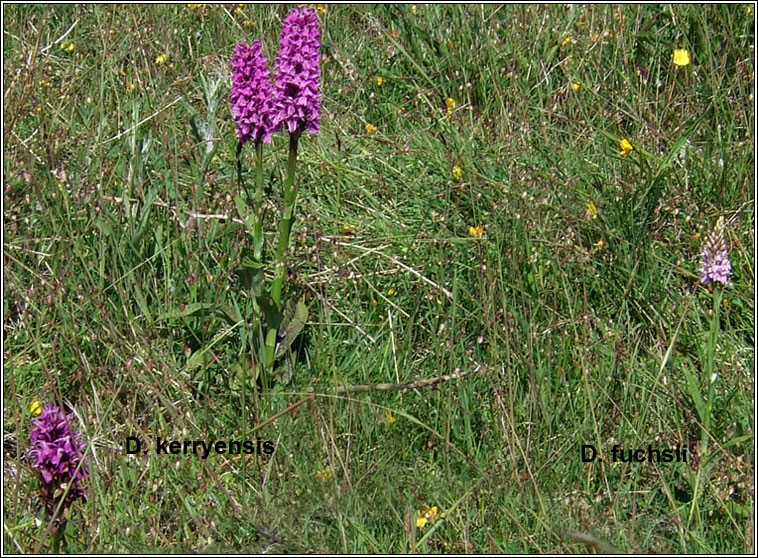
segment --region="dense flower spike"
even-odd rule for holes
[[[88,477],[88,462],[84,454],[85,445],[80,434],[72,430],[69,423],[73,419],[73,415],[68,416],[56,406],[47,404],[38,418],[33,421],[34,427],[30,433],[30,449],[29,454],[31,465],[43,482],[42,498],[48,510],[54,512],[67,488],[68,492],[62,511],[79,498],[86,500],[86,492],[82,485],[83,480]]]
[[[706,240],[702,254],[700,274],[700,279],[702,283],[709,285],[717,282],[725,285],[728,281],[732,271],[731,265],[726,247],[724,218],[720,217],[714,229]]]
[[[314,134],[319,132],[321,98],[320,87],[320,35],[316,13],[311,8],[292,9],[285,19],[280,41],[280,48],[276,62],[277,72],[275,80],[275,93],[274,130],[285,129],[291,133],[300,133],[306,129]]]
[[[272,112],[273,102],[272,95],[273,87],[271,83],[266,59],[262,51],[260,40],[256,40],[250,45],[246,41],[236,43],[231,61],[233,73],[233,82],[230,95],[231,109],[235,119],[238,137],[242,143],[249,141],[271,143],[273,131],[272,120]]]

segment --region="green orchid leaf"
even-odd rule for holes
[[[308,309],[303,300],[299,300],[295,305],[288,305],[288,307],[281,325],[279,329],[279,342],[276,347],[275,357],[279,358],[283,356],[303,329],[307,321],[308,315]]]
[[[243,261],[241,270],[239,272],[240,281],[245,289],[249,291],[254,298],[258,298],[262,295],[263,291],[265,275],[265,265],[261,262],[257,261],[250,257],[245,257]]]
[[[276,305],[269,295],[262,295],[255,298],[262,312],[269,329],[277,330],[281,324],[283,319],[283,314]]]

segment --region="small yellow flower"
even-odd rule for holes
[[[605,245],[604,241],[601,238],[595,245],[598,250],[602,249]]]
[[[356,229],[355,225],[346,224],[344,225],[343,225],[341,230],[343,234],[347,235],[351,235],[355,233]]]
[[[687,66],[690,62],[690,56],[688,50],[684,49],[675,49],[673,55],[673,61],[675,65],[682,67]]]
[[[317,4],[316,8],[319,14],[323,15],[322,16],[326,15],[327,11],[327,6],[324,4]]]
[[[469,235],[475,238],[481,238],[483,235],[484,231],[484,227],[483,225],[480,225],[476,226],[469,226]]]
[[[424,528],[428,524],[433,523],[436,519],[438,514],[438,510],[437,506],[429,506],[424,503],[418,511],[417,509],[417,519],[416,524],[418,529]]]
[[[620,142],[620,148],[621,150],[619,154],[621,156],[627,156],[633,149],[633,147],[629,141],[625,138],[623,138]]]
[[[370,134],[375,132],[377,129],[377,127],[375,125],[368,123],[365,126],[366,132]]]
[[[61,50],[71,53],[75,50],[75,45],[73,42],[65,41],[61,43]]]
[[[387,293],[389,297],[390,296],[393,296],[395,293],[396,292],[394,288],[390,288]]]
[[[332,479],[334,475],[333,470],[328,465],[327,467],[316,473],[316,478],[322,482],[326,482]]]
[[[414,4],[413,4],[410,6],[411,12],[414,15],[418,14],[417,13],[417,6]]]
[[[42,411],[42,407],[41,403],[37,400],[36,400],[31,403],[30,404],[28,408],[32,417],[36,417],[40,415]]]
[[[383,82],[384,82],[383,77],[379,76],[376,80],[377,86],[382,86]]]
[[[168,59],[168,55],[164,53],[156,57],[155,62],[158,65],[163,65],[167,63]]]
[[[404,113],[404,109],[401,107],[397,107],[397,114],[399,115]]]
[[[383,422],[385,426],[389,426],[396,422],[396,417],[392,414],[390,410],[386,410],[385,416]]]
[[[456,104],[455,100],[451,98],[447,98],[446,101],[446,117],[449,118],[456,106]]]
[[[588,200],[586,203],[586,209],[585,218],[589,220],[597,217],[598,212],[596,206],[592,200]]]
[[[453,178],[457,181],[460,181],[462,178],[462,169],[460,166],[456,165],[452,170],[452,174]]]
[[[582,85],[581,82],[577,82],[579,81],[572,83],[572,88],[575,93],[579,91]]]
[[[135,89],[136,85],[132,82],[127,82],[125,85],[126,90],[130,91]]]
[[[598,33],[593,33],[593,35],[592,37],[595,42],[599,40],[600,36],[600,34]]]
[[[569,36],[562,41],[561,46],[564,47],[571,44],[572,42],[572,38],[573,37]]]

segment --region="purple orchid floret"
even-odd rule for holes
[[[273,99],[272,95],[273,87],[270,80],[267,62],[262,50],[260,40],[256,40],[251,45],[245,41],[236,43],[230,63],[233,71],[233,82],[230,95],[231,110],[235,119],[237,135],[242,143],[249,141],[271,143],[273,131],[272,118]]]
[[[715,228],[707,238],[703,250],[701,258],[700,280],[703,284],[708,285],[719,283],[726,285],[732,272],[731,265],[726,247],[723,218],[719,218]]]
[[[83,480],[88,477],[88,459],[83,455],[87,444],[82,441],[82,435],[71,429],[70,424],[75,415],[67,415],[55,405],[47,404],[38,418],[33,421],[34,427],[30,433],[30,447],[29,456],[32,468],[37,472],[44,484],[42,493],[47,509],[53,511],[68,487],[65,508],[79,498],[86,500],[86,492],[82,485]]]
[[[285,19],[280,41],[280,48],[276,62],[277,73],[275,79],[273,124],[275,132],[283,128],[293,134],[307,130],[312,133],[319,133],[321,99],[320,84],[320,35],[316,13],[311,8],[292,9]]]

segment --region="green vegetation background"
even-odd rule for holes
[[[305,296],[310,310],[303,343],[292,359],[292,379],[242,395],[245,331],[213,315],[183,316],[180,309],[198,303],[249,309],[236,274],[247,242],[234,206],[236,141],[225,95],[216,114],[218,147],[202,181],[203,152],[190,127],[192,114],[208,114],[203,82],[228,87],[228,60],[235,40],[261,38],[272,64],[286,6],[4,6],[4,541],[6,552],[48,551],[47,522],[35,498],[37,483],[26,459],[32,400],[70,403],[90,444],[90,500],[73,511],[65,540],[69,552],[581,552],[607,544],[626,552],[753,552],[754,485],[754,16],[752,6],[464,6],[321,6],[323,101],[322,132],[302,139],[298,175],[301,195],[290,258],[290,297]],[[725,217],[734,274],[724,293],[715,356],[717,377],[708,455],[698,454],[703,424],[700,411],[708,390],[704,370],[713,294],[697,282],[701,242],[719,216]],[[277,447],[274,457],[123,455],[129,437],[180,439],[271,439]],[[610,447],[667,447],[690,443],[694,456],[689,464],[611,464]],[[278,210],[287,138],[281,133],[266,153],[270,243]],[[337,394],[335,387],[434,378],[461,370],[463,378],[405,391]],[[256,431],[252,428],[313,391],[317,397]],[[579,447],[596,445],[607,460],[583,465]],[[675,48],[688,49],[692,63],[681,68],[671,62]],[[438,507],[425,527],[416,527],[423,506]],[[635,147],[625,158],[618,153],[622,137]]]

